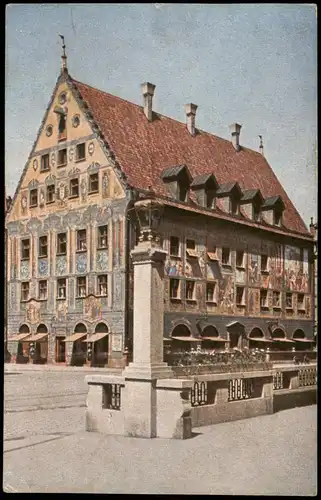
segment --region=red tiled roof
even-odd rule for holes
[[[213,172],[219,184],[237,181],[242,190],[260,189],[264,198],[280,195],[285,203],[283,224],[289,230],[305,234],[309,233],[302,219],[285,192],[267,161],[261,153],[242,147],[240,151],[236,152],[231,142],[198,129],[194,137],[189,133],[185,124],[153,112],[153,119],[150,123],[145,116],[142,107],[74,80],[72,80],[92,114],[127,178],[128,183],[137,188],[147,189],[152,186],[156,194],[168,195],[167,188],[160,176],[165,169],[185,163],[193,177]]]

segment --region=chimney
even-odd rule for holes
[[[260,142],[259,151],[262,155],[263,157],[264,155],[263,140],[262,135],[257,136],[260,138]]]
[[[144,98],[144,113],[146,117],[149,121],[152,121],[152,101],[154,93],[155,87],[156,86],[148,82],[144,82],[146,83],[141,84],[142,94]]]
[[[193,136],[195,135],[196,130],[195,125],[195,121],[196,111],[198,106],[192,103],[188,103],[190,104],[185,104],[186,122],[189,133]]]
[[[229,126],[231,133],[232,139],[232,143],[236,151],[238,151],[240,150],[240,146],[239,141],[240,131],[242,126],[236,123],[233,123],[233,124]]]
[[[311,217],[310,227],[309,225],[310,232],[313,237],[314,239],[316,235],[316,224],[314,224],[313,219],[313,217]]]

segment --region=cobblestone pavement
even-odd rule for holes
[[[4,458],[3,487],[6,492],[99,493],[144,493],[236,495],[287,495],[316,496],[317,460],[316,430],[317,414],[316,406],[303,407],[255,418],[194,429],[195,435],[191,440],[139,439],[84,432],[86,385],[84,381],[85,373],[37,371],[11,374],[5,372]]]

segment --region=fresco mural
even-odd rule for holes
[[[248,276],[250,286],[251,285],[258,285],[260,281],[259,278],[259,257],[258,255],[253,253],[254,254],[249,254]]]
[[[245,271],[240,269],[236,269],[235,275],[236,279],[236,282],[239,283],[243,284],[245,283],[246,275]]]
[[[23,261],[21,261],[20,268],[20,275],[21,279],[28,279],[29,277],[29,261],[25,260]]]
[[[222,280],[223,278],[220,265],[218,261],[208,261],[206,267],[206,278],[209,279],[215,279]]]
[[[46,276],[49,274],[48,259],[46,258],[39,258],[38,261],[38,275],[41,276]]]
[[[94,321],[102,318],[100,300],[93,296],[89,296],[91,297],[87,297],[84,301],[84,314],[86,315],[86,319],[89,321]]]
[[[278,245],[272,249],[270,254],[269,263],[270,276],[269,277],[269,288],[276,289],[274,290],[279,290],[283,288],[283,265],[282,246]]]
[[[291,291],[295,291],[304,293],[308,291],[308,285],[309,281],[308,276],[308,272],[304,271],[307,267],[307,263],[303,264],[301,260],[301,256],[300,249],[296,247],[289,246],[285,246],[285,261],[284,263],[285,271],[284,275],[285,279],[285,286],[286,290]]]
[[[186,277],[192,277],[201,278],[202,276],[202,272],[199,264],[199,260],[196,258],[187,258],[185,262],[185,266],[184,273]]]
[[[234,312],[234,281],[232,275],[224,275],[222,280],[220,280],[219,285],[219,305],[221,312],[232,313]]]
[[[40,316],[41,318],[40,309],[40,303],[37,302],[33,300],[29,302],[29,303],[26,307],[26,321],[30,323],[31,324],[35,324],[39,322],[40,322]]]
[[[55,313],[54,320],[59,322],[61,321],[65,321],[67,318],[68,306],[67,301],[59,301]]]
[[[256,314],[260,313],[260,293],[259,289],[253,289],[249,288],[248,291],[248,313],[251,314]]]
[[[176,276],[183,275],[183,266],[181,260],[171,259],[167,257],[166,261],[165,262],[165,273],[169,276]]]

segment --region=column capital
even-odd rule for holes
[[[151,262],[149,263],[158,262],[164,262],[166,258],[167,252],[159,246],[154,243],[148,241],[144,241],[135,246],[135,248],[131,251],[131,255],[133,264],[138,263],[147,262],[145,263]]]

